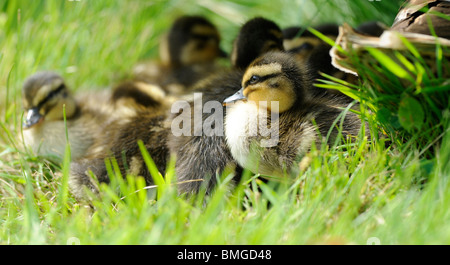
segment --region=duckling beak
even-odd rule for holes
[[[26,129],[27,129],[41,122],[44,118],[39,112],[39,108],[35,107],[28,110],[27,113],[25,122],[23,124],[23,128]]]
[[[248,98],[246,98],[243,93],[244,89],[243,86],[240,90],[231,96],[227,98],[223,101],[223,106],[225,106],[230,103],[241,100],[245,100]]]

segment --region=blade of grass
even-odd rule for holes
[[[381,64],[398,77],[410,80],[412,82],[414,82],[414,80],[409,73],[400,66],[395,62],[388,56],[381,51],[371,47],[366,48],[373,57],[377,59],[380,63]]]
[[[71,151],[67,124],[66,113],[66,107],[64,103],[63,108],[63,114],[64,124],[65,130],[66,144],[63,162],[62,169],[62,177],[60,186],[58,194],[59,195],[58,200],[58,205],[63,216],[67,214],[68,205],[67,207],[68,195],[68,183],[70,170],[71,156]]]
[[[138,145],[144,160],[156,185],[158,186],[157,191],[157,195],[158,199],[160,199],[166,188],[166,184],[163,177],[161,175],[158,170],[156,165],[147,150],[142,140],[138,140]]]

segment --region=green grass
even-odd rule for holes
[[[126,177],[126,183],[119,174],[112,173],[112,186],[101,185],[103,200],[93,200],[95,211],[76,201],[67,190],[68,159],[61,165],[55,165],[20,148],[19,136],[22,113],[20,89],[25,78],[38,70],[55,70],[61,73],[74,91],[96,90],[108,87],[128,76],[133,65],[139,61],[157,57],[158,37],[178,15],[195,13],[208,16],[223,33],[223,49],[230,51],[233,38],[244,21],[256,15],[268,17],[283,27],[302,23],[308,25],[333,19],[355,25],[367,19],[376,19],[391,24],[399,6],[393,1],[282,1],[278,3],[246,0],[225,2],[217,1],[31,1],[0,1],[0,35],[0,244],[63,244],[74,242],[87,244],[365,244],[370,237],[377,237],[382,244],[450,244],[450,165],[449,111],[443,113],[440,122],[443,129],[442,140],[435,143],[427,138],[427,144],[433,143],[434,156],[423,157],[423,145],[415,144],[416,139],[398,139],[406,136],[388,135],[397,144],[387,147],[384,140],[376,137],[370,142],[361,135],[355,144],[349,143],[339,146],[331,146],[310,152],[311,166],[295,178],[265,183],[250,174],[233,190],[228,185],[230,176],[225,173],[216,191],[209,197],[184,198],[177,196],[173,170],[169,170],[165,179],[159,179],[159,187],[145,187],[143,179]],[[367,120],[373,135],[379,135],[380,116],[371,114],[364,105],[361,110]],[[114,173],[114,163],[110,163],[110,171]],[[147,165],[152,165],[150,158],[146,156]],[[368,105],[377,103],[366,99]],[[425,112],[427,117],[432,109]]]

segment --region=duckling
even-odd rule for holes
[[[324,73],[333,76],[351,83],[357,83],[358,81],[355,76],[341,71],[333,66],[331,57],[329,52],[332,47],[321,39],[303,27],[290,27],[283,30],[283,44],[285,49],[288,53],[292,54],[299,64],[304,65],[308,65],[310,73],[316,79],[322,79],[321,73]],[[337,38],[339,31],[338,25],[332,23],[328,23],[313,27],[318,31],[334,41]],[[326,89],[312,86],[309,89],[313,97],[333,96],[338,95],[347,98],[349,103],[353,100],[345,96],[336,90]]]
[[[294,54],[297,59],[302,62],[312,57],[313,52],[319,48],[317,47],[325,46],[327,49],[332,48],[304,27],[298,26],[294,26],[283,29],[283,44],[286,51]],[[374,21],[369,21],[359,25],[356,29],[359,32],[371,36],[380,36],[388,27],[380,22]],[[313,28],[334,41],[339,34],[339,25],[332,23],[326,23],[313,27]],[[326,61],[321,63],[327,68],[330,64],[327,59]]]
[[[235,94],[224,100],[224,104],[229,105],[225,119],[225,134],[226,142],[233,157],[242,167],[249,169],[253,172],[268,176],[282,177],[294,170],[296,163],[307,154],[313,143],[322,144],[322,136],[326,136],[331,129],[330,137],[323,143],[332,143],[339,135],[338,130],[333,127],[333,123],[342,113],[340,107],[344,107],[348,104],[337,98],[317,100],[308,93],[308,87],[312,85],[312,80],[307,71],[301,68],[292,56],[286,53],[276,52],[271,52],[263,55],[254,61],[246,70],[241,83],[242,88]],[[342,135],[350,137],[358,135],[362,122],[356,114],[349,112],[344,117]]]
[[[134,72],[136,80],[159,85],[169,93],[174,94],[181,94],[188,88],[204,77],[205,77],[221,68],[215,63],[216,59],[228,56],[220,47],[220,35],[216,27],[209,21],[205,18],[200,16],[182,16],[175,21],[168,33],[164,36],[160,45],[160,55],[161,61],[159,64],[151,63],[143,63],[136,66]]]
[[[313,51],[318,47],[325,44],[323,41],[304,27],[298,26],[294,26],[283,29],[283,45],[285,50],[290,53],[294,54],[298,60],[303,62],[309,59]],[[339,28],[337,24],[327,23],[315,27],[313,28],[330,38],[334,40],[338,36],[339,32]],[[327,65],[328,61],[323,64]]]
[[[39,155],[47,157],[56,162],[60,162],[64,156],[66,144],[66,130],[64,122],[63,109],[64,105],[67,122],[67,128],[69,141],[71,148],[71,155],[72,159],[78,159],[82,157],[93,143],[95,138],[101,134],[101,130],[102,124],[106,123],[111,115],[107,102],[108,98],[103,95],[94,96],[90,95],[81,96],[76,98],[74,97],[61,76],[53,72],[38,72],[28,78],[25,82],[22,90],[23,96],[23,105],[26,111],[23,127],[23,139],[25,146],[31,147],[32,151]]]
[[[219,124],[208,124],[213,115],[222,114],[227,115],[225,106],[220,109],[216,109],[214,113],[202,113],[201,122],[210,126],[196,127],[194,123],[191,127],[190,134],[177,136],[169,134],[167,143],[171,154],[176,154],[176,168],[177,178],[180,183],[178,187],[180,193],[187,194],[198,193],[203,184],[208,194],[216,184],[216,175],[221,175],[225,168],[235,168],[235,181],[239,180],[241,169],[233,158],[225,141],[223,129]],[[249,63],[260,55],[272,50],[283,51],[281,30],[274,22],[260,17],[256,17],[248,21],[242,26],[238,35],[233,44],[233,50],[230,61],[235,69],[215,75],[201,82],[196,86],[194,91],[201,93],[202,99],[200,106],[195,104],[195,100],[189,102],[190,111],[174,114],[167,120],[171,125],[175,119],[195,121],[194,114],[197,108],[204,108],[208,102],[221,102],[239,89],[243,74],[243,70],[247,67]],[[188,182],[191,180],[204,180],[202,181]]]
[[[430,29],[429,21],[431,23],[434,31],[438,37],[450,39],[450,30],[448,30],[450,26],[450,22],[447,18],[450,14],[450,1],[446,0],[410,0],[400,11],[397,15],[391,28],[391,30],[395,31],[416,33],[429,35],[433,35]],[[429,9],[426,12],[422,11],[424,7]],[[446,15],[447,19],[442,17]]]

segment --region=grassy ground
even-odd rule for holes
[[[61,73],[75,91],[103,89],[128,76],[130,68],[138,61],[157,56],[158,36],[167,29],[174,18],[182,14],[204,14],[216,23],[223,34],[223,49],[230,51],[231,43],[241,24],[253,16],[260,15],[270,18],[283,27],[292,25],[334,21],[354,25],[373,18],[391,24],[400,4],[393,1],[330,1],[282,1],[278,3],[246,0],[234,1],[85,1],[10,1],[0,0],[0,168],[0,244],[172,244],[364,244],[372,240],[385,244],[450,244],[450,165],[450,134],[443,134],[441,145],[433,144],[435,156],[422,158],[423,150],[407,141],[398,141],[396,146],[386,147],[384,140],[375,139],[370,142],[361,137],[355,145],[332,146],[311,152],[311,167],[294,179],[265,183],[250,175],[234,190],[228,190],[226,174],[216,193],[208,198],[183,199],[177,196],[173,186],[159,187],[157,201],[153,189],[148,193],[140,179],[121,186],[124,197],[120,198],[108,187],[103,187],[104,200],[94,202],[95,212],[81,205],[67,192],[67,166],[56,165],[21,150],[15,136],[19,134],[22,111],[20,89],[25,78],[38,70],[54,70]],[[378,117],[366,114],[371,130],[377,132]],[[443,126],[449,128],[448,120]]]

